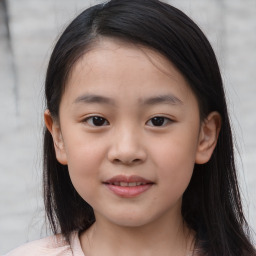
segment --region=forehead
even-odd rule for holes
[[[104,94],[112,94],[121,90],[126,94],[132,93],[136,96],[140,97],[148,93],[156,93],[168,85],[175,91],[185,94],[191,93],[190,87],[181,73],[177,69],[168,59],[158,52],[147,47],[141,45],[129,43],[114,39],[106,38],[100,38],[93,47],[82,56],[75,64],[70,74],[65,91],[71,94],[79,91],[86,91],[92,93],[99,91]]]
[[[87,71],[90,72],[90,68],[95,70],[98,68],[103,68],[102,64],[106,67],[111,65],[114,61],[119,61],[119,68],[126,70],[129,64],[133,64],[133,62],[137,62],[136,68],[142,67],[141,68],[146,71],[146,67],[150,67],[153,71],[153,69],[158,72],[161,72],[167,76],[172,77],[173,79],[177,78],[180,80],[185,80],[183,76],[171,62],[164,56],[155,50],[145,46],[138,44],[131,43],[123,41],[118,39],[110,38],[104,38],[100,37],[95,43],[95,45],[88,50],[75,64],[71,71],[70,79],[74,78],[74,71],[84,70],[87,64]],[[107,69],[106,71],[109,73],[114,70]]]

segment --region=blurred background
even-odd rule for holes
[[[0,255],[26,242],[42,237],[47,234],[44,222],[45,218],[42,203],[41,175],[42,163],[41,156],[44,106],[43,89],[44,78],[48,60],[56,39],[70,21],[79,13],[87,7],[104,1],[72,0],[0,0],[0,163]],[[239,177],[243,195],[243,200],[249,222],[255,233],[256,229],[256,68],[256,0],[172,0],[166,1],[182,10],[191,17],[203,30],[212,44],[218,58],[224,80],[236,143],[239,149],[237,153],[237,161],[239,168]]]

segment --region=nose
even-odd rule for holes
[[[137,131],[133,129],[126,128],[116,130],[114,134],[113,133],[113,138],[111,142],[111,146],[108,152],[108,158],[112,163],[119,164],[130,165],[134,165],[142,163],[146,160],[147,156],[147,154],[143,144],[143,140],[141,134]]]

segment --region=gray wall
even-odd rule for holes
[[[41,143],[43,104],[43,84],[45,71],[50,52],[57,36],[69,21],[84,8],[99,1],[73,0],[7,0],[9,13],[10,43],[9,45],[7,31],[4,25],[4,14],[1,7],[0,15],[0,155],[0,254],[4,253],[13,248],[27,241],[33,240],[45,235],[44,218],[41,195]],[[236,141],[240,149],[238,156],[241,186],[243,188],[244,204],[247,210],[247,215],[254,230],[256,230],[256,135],[256,116],[255,112],[256,106],[256,68],[256,0],[177,0],[168,2],[180,8],[195,20],[205,32],[213,45],[219,60],[226,88],[233,126],[236,133]]]

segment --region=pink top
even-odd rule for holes
[[[78,234],[78,232],[75,232],[71,234],[70,245],[66,242],[64,238],[61,234],[59,235],[47,237],[33,242],[28,243],[17,248],[5,255],[6,256],[47,256],[84,256],[79,239]]]

